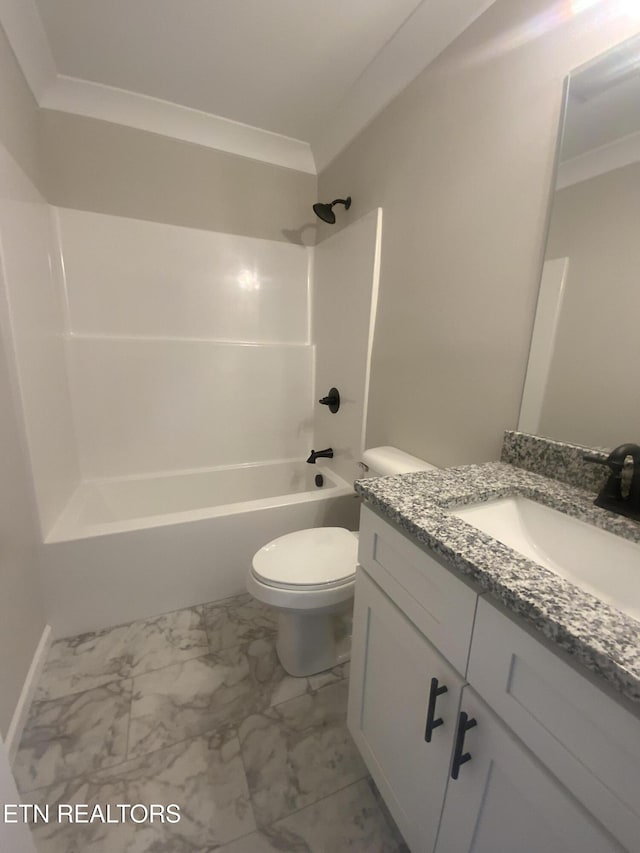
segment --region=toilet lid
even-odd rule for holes
[[[338,527],[308,529],[288,534],[271,541],[257,552],[253,559],[253,570],[255,575],[266,583],[279,586],[300,587],[335,585],[352,577],[355,573],[358,542],[357,534]]]

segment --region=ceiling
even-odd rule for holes
[[[422,0],[36,0],[59,73],[112,86],[173,102],[297,139],[309,140],[320,130],[352,84]]]
[[[0,20],[39,106],[118,123],[294,169],[316,173],[325,167],[370,121],[496,0],[211,0],[0,0]]]

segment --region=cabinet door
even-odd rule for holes
[[[470,756],[460,767],[458,778],[449,781],[436,853],[584,853],[620,853],[623,849],[588,814],[559,782],[544,769],[524,746],[495,716],[468,685],[463,691],[461,709],[476,725],[466,731],[461,754]]]
[[[386,803],[411,849],[416,853],[429,853],[433,850],[443,804],[463,680],[360,567],[356,581],[348,720],[349,728]],[[436,702],[430,719],[435,723],[430,736],[426,733],[430,698]]]

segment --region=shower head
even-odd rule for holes
[[[320,219],[329,224],[334,224],[336,220],[335,214],[332,208],[337,204],[343,204],[347,211],[351,205],[351,198],[350,196],[345,199],[335,199],[331,204],[323,203],[317,203],[313,205],[313,211]]]

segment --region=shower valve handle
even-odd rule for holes
[[[340,396],[338,390],[333,386],[329,391],[328,395],[320,399],[319,402],[322,405],[326,405],[332,413],[337,413],[340,407]]]

